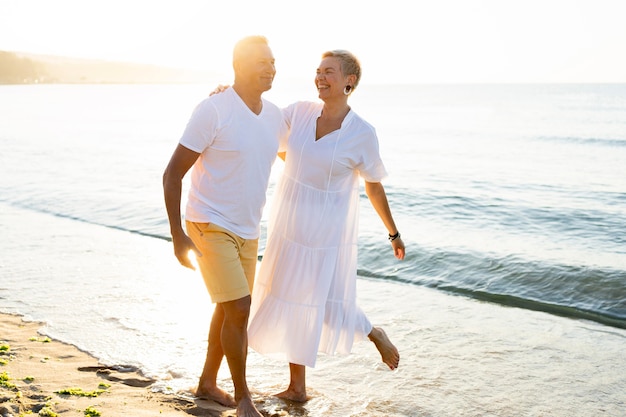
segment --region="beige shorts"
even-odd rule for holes
[[[244,239],[226,229],[211,223],[196,223],[187,221],[186,226],[188,235],[203,255],[196,259],[212,302],[219,303],[236,300],[251,294],[258,260],[258,239]]]

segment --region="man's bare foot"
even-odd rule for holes
[[[311,399],[307,395],[305,391],[296,390],[289,388],[284,391],[274,395],[278,398],[291,401],[303,403]]]
[[[392,371],[398,367],[400,358],[398,350],[391,342],[382,328],[374,327],[368,336],[375,345],[380,354],[381,354],[382,360]]]
[[[250,397],[243,397],[239,402],[237,406],[237,410],[236,415],[238,417],[263,417],[261,413],[258,411]]]
[[[191,392],[196,396],[201,399],[210,400],[214,401],[224,406],[228,407],[233,408],[237,407],[237,403],[231,395],[225,391],[217,387],[206,389],[200,389],[199,387]]]

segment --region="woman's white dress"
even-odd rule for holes
[[[371,332],[372,325],[356,303],[357,244],[358,236],[359,176],[370,182],[377,182],[387,175],[379,154],[378,140],[374,128],[350,110],[339,129],[315,141],[316,121],[322,110],[322,103],[298,102],[283,110],[290,129],[284,170],[275,193],[269,220],[267,245],[254,286],[248,336],[250,346],[258,352],[268,355],[278,355],[290,362],[313,367],[318,353],[349,353],[354,341],[363,339]]]

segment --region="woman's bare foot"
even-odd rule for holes
[[[236,415],[238,417],[263,417],[261,413],[258,411],[250,397],[243,397],[239,402],[237,406],[237,410]]]
[[[200,389],[199,386],[196,390],[192,390],[193,394],[197,397],[201,399],[210,400],[214,401],[224,406],[228,407],[233,408],[237,407],[237,403],[231,395],[225,391],[217,387],[210,388],[206,389]]]
[[[289,363],[290,377],[289,387],[284,391],[274,395],[280,399],[303,403],[309,400],[309,398],[306,393],[306,369],[305,365],[293,363]]]
[[[306,393],[306,391],[302,391],[291,389],[293,388],[287,388],[289,389],[274,395],[278,398],[291,401],[303,403],[309,400],[309,398]]]
[[[398,350],[391,342],[382,328],[374,327],[368,336],[370,340],[374,343],[382,358],[382,360],[392,371],[398,367],[400,358]]]

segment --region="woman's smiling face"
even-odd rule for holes
[[[321,98],[329,97],[338,94],[343,95],[343,90],[345,86],[346,82],[342,73],[340,60],[334,57],[325,57],[321,62],[317,70],[315,81],[319,96]]]

